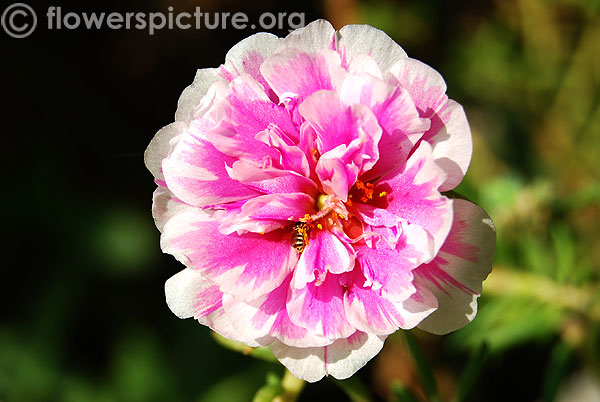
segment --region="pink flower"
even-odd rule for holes
[[[225,337],[253,346],[269,346],[277,358],[296,376],[314,382],[329,374],[341,379],[349,377],[381,350],[385,337],[399,329],[421,328],[439,335],[456,330],[473,319],[482,282],[490,271],[495,239],[493,224],[482,209],[467,201],[441,195],[461,182],[471,157],[471,133],[461,105],[447,98],[445,82],[435,70],[405,54],[385,33],[366,25],[347,26],[336,33],[327,21],[317,21],[281,39],[266,33],[255,34],[231,48],[222,67],[198,70],[194,81],[180,96],[175,122],[158,131],[144,157],[159,186],[154,194],[153,215],[162,234],[160,247],[188,267],[166,281],[167,304],[181,318],[193,317]]]

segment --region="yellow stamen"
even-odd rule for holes
[[[359,180],[357,180],[355,184],[356,188],[362,193],[360,198],[362,202],[367,202],[373,198],[374,185],[371,183],[366,183],[366,184]]]
[[[387,194],[387,192],[385,191],[383,191],[379,193],[379,197],[381,198],[386,196]]]
[[[322,224],[319,223],[316,225],[319,230],[322,230],[323,228]]]

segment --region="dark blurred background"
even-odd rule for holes
[[[600,166],[600,2],[592,0],[423,1],[341,0],[314,2],[175,0],[86,3],[58,0],[54,2],[27,2],[38,13],[38,28],[27,38],[15,40],[1,31],[2,166],[4,181],[0,222],[4,224],[1,288],[0,355],[0,401],[250,401],[269,371],[281,375],[282,367],[217,347],[208,329],[191,320],[179,321],[165,305],[163,282],[183,267],[170,256],[162,254],[150,211],[154,182],[143,163],[143,152],[157,130],[172,121],[179,95],[193,80],[196,69],[221,65],[228,49],[259,29],[160,30],[149,36],[148,30],[47,29],[46,12],[49,6],[61,7],[63,12],[165,12],[192,12],[197,5],[205,12],[245,12],[253,23],[264,12],[302,12],[306,22],[327,17],[337,29],[348,23],[368,23],[389,33],[411,56],[432,65],[446,78],[449,96],[464,105],[473,130],[474,154],[470,170],[458,191],[482,205],[497,224],[498,240],[493,273],[485,283],[478,317],[463,330],[441,338],[414,331],[434,369],[443,398],[451,400],[470,355],[485,342],[490,350],[468,401],[599,401],[600,355]],[[357,374],[379,399],[391,399],[390,386],[395,380],[420,393],[418,377],[401,335],[390,337],[383,352]],[[334,382],[324,381],[306,388],[301,400],[344,400],[348,398]],[[284,37],[290,27],[269,31]],[[12,3],[3,0],[2,11]]]

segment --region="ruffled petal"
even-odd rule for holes
[[[218,204],[246,199],[257,195],[257,192],[230,178],[226,168],[228,164],[232,164],[236,160],[221,153],[210,142],[185,134],[182,139],[178,142],[170,156],[163,160],[163,170],[167,186],[178,198],[191,205],[200,207],[205,205]]]
[[[401,85],[409,91],[422,117],[431,118],[431,126],[422,139],[433,145],[433,156],[437,163],[446,171],[447,177],[439,190],[444,191],[451,190],[459,184],[468,168],[472,153],[472,139],[470,129],[462,107],[457,103],[449,99],[446,95],[446,84],[442,77],[437,71],[418,60],[408,58],[399,61],[390,70],[399,81]]]
[[[322,347],[300,348],[285,345],[279,342],[274,342],[270,347],[274,354],[287,369],[295,376],[310,382],[318,381],[328,374],[338,379],[345,379],[350,377],[361,368],[382,349],[386,337],[356,331],[353,335],[347,338],[337,340],[331,345]]]
[[[265,93],[269,94],[270,89],[264,78],[260,72],[260,67],[263,62],[275,52],[282,39],[270,33],[261,32],[244,39],[231,48],[227,54],[225,59],[225,63],[219,70],[219,74],[229,82],[243,74],[248,74],[264,87]]]
[[[472,154],[472,138],[469,124],[462,106],[453,100],[449,99],[443,109],[434,117],[432,117],[432,128],[424,135],[423,139],[429,142],[433,147],[433,156],[437,164],[444,169],[448,176],[446,180],[440,187],[440,191],[448,191],[454,189],[462,180],[469,166]],[[438,126],[439,130],[435,131]]]
[[[339,86],[346,72],[341,66],[339,55],[334,50],[323,50],[317,53],[304,53],[295,49],[279,53],[266,60],[261,67],[262,74],[283,103],[288,104],[292,110],[294,105],[300,102],[310,95],[320,90],[331,90]]]
[[[363,180],[372,180],[402,165],[407,159],[412,148],[430,127],[429,119],[421,118],[413,100],[407,90],[399,86],[395,78],[389,77],[387,81],[378,79],[368,74],[350,74],[343,82],[340,91],[340,98],[347,104],[359,103],[369,107],[376,117],[379,124],[383,130],[378,146],[379,150],[379,157],[376,165],[363,175]]]
[[[364,286],[367,281],[360,269],[356,269],[353,280],[347,284],[348,289],[344,296],[344,304],[348,321],[359,330],[369,333],[381,335],[387,335],[392,333],[404,325],[404,321],[399,310],[403,309],[401,303],[394,303],[384,298],[381,293],[381,289],[377,290]],[[388,267],[388,269],[393,269],[396,267]]]
[[[379,150],[378,145],[382,134],[382,130],[373,114],[368,107],[360,104],[355,104],[348,106],[343,103],[334,91],[320,91],[313,94],[300,104],[299,109],[300,113],[312,127],[315,131],[317,150],[321,155],[316,167],[316,172],[326,192],[330,194],[334,194],[342,201],[347,201],[348,191],[361,173],[370,169],[379,160]]]
[[[308,283],[316,281],[321,284],[328,273],[340,274],[352,270],[354,266],[354,253],[352,249],[343,242],[334,234],[327,230],[312,229],[310,233],[308,244],[302,253],[295,268],[292,286],[297,289],[303,289]]]
[[[315,200],[310,196],[303,193],[284,193],[282,194],[273,194],[256,197],[244,203],[238,208],[229,209],[225,212],[218,211],[214,214],[220,223],[219,230],[221,233],[227,235],[235,232],[242,234],[247,232],[264,233],[290,225],[291,221],[297,221],[307,213],[314,213]]]
[[[185,132],[186,128],[186,124],[181,122],[174,122],[160,129],[153,138],[144,153],[144,161],[147,168],[154,176],[158,180],[164,181],[164,176],[162,170],[162,161],[169,155],[171,148],[171,141]]]
[[[166,223],[173,217],[181,213],[188,211],[193,211],[195,207],[191,206],[175,197],[171,191],[165,187],[159,185],[153,194],[152,214],[156,225],[160,232],[162,232]]]
[[[219,222],[200,212],[195,213],[187,212],[178,215],[168,221],[161,237],[161,247],[165,253],[170,253],[187,266],[199,272],[208,279],[219,286],[219,290],[242,300],[254,300],[278,287],[291,271],[297,260],[297,254],[290,244],[290,232],[282,229],[269,232],[263,235],[254,233],[222,235],[218,230]]]
[[[405,51],[393,40],[384,32],[369,25],[348,25],[337,31],[337,38],[336,47],[342,58],[344,65],[349,65],[355,57],[366,54],[375,60],[382,71],[386,71],[398,61],[407,58]]]
[[[214,68],[198,69],[192,83],[184,89],[178,101],[177,110],[175,116],[175,120],[187,123],[197,117],[197,113],[204,97],[207,93],[209,89],[218,79],[218,69]]]
[[[396,248],[390,248],[380,243],[379,249],[375,249],[362,245],[355,246],[359,263],[366,280],[368,279],[371,287],[377,290],[381,289],[385,298],[398,302],[402,302],[415,292],[415,288],[412,283],[413,277],[412,270],[416,268],[415,261],[419,254],[413,248],[406,244],[399,243]],[[358,283],[362,287],[365,283]],[[353,282],[359,281],[356,278]]]
[[[452,201],[439,193],[438,189],[446,177],[444,172],[434,161],[431,154],[431,146],[426,142],[422,142],[414,152],[403,167],[386,175],[375,185],[375,193],[385,190],[387,194],[381,207],[401,218],[405,222],[419,226],[426,230],[431,237],[430,248],[431,257],[435,256],[446,238],[452,223]]]
[[[240,318],[232,322],[233,327],[239,332],[255,340],[262,345],[272,344],[274,338],[287,345],[298,347],[323,346],[330,344],[334,341],[315,335],[291,322],[286,309],[286,302],[291,278],[291,274],[279,287],[261,298],[251,302],[243,302],[226,295],[223,300],[224,309],[228,313],[234,314]]]
[[[183,319],[193,317],[202,324],[208,326],[216,332],[223,336],[246,344],[253,347],[260,346],[252,338],[248,337],[242,332],[236,330],[231,324],[231,319],[224,312],[222,304],[223,295],[218,288],[197,272],[187,268],[168,279],[165,284],[165,291],[167,304],[174,314]]]
[[[293,171],[288,171],[273,167],[256,165],[250,162],[240,160],[233,163],[232,167],[227,169],[229,177],[242,184],[246,187],[262,194],[280,194],[301,192],[316,197],[318,192],[318,189],[314,181]]]
[[[381,129],[376,118],[367,106],[359,104],[345,105],[338,94],[332,91],[319,91],[308,97],[299,107],[300,114],[311,124],[315,131],[317,149],[322,156],[328,152],[342,145],[352,149],[353,142],[359,140],[353,151],[354,158],[348,158],[350,162],[355,162],[361,169],[368,170],[377,162],[379,155],[378,143],[381,137]],[[359,155],[361,159],[355,158]]]
[[[304,177],[309,177],[311,173],[310,169],[309,160],[301,147],[295,143],[280,129],[274,125],[270,125],[266,130],[258,134],[255,138],[278,150],[280,154],[280,158],[279,162],[284,170],[290,170],[295,172]]]
[[[436,297],[439,305],[438,310],[420,324],[419,327],[429,332],[443,334],[462,328],[473,319],[477,311],[477,299],[482,288],[482,283],[491,271],[492,262],[495,245],[495,228],[489,216],[480,208],[471,202],[460,199],[454,199],[454,223],[446,241],[435,259],[429,263],[421,266],[414,271],[416,280],[420,285],[430,290]]]
[[[349,337],[356,330],[348,322],[346,318],[343,302],[344,289],[340,283],[339,279],[339,275],[331,274],[327,274],[318,285],[316,281],[308,284],[303,289],[296,289],[291,286],[289,297],[287,304],[287,310],[291,321],[297,325],[307,329],[312,333],[332,339]]]
[[[288,49],[296,49],[297,51],[312,52],[317,52],[324,49],[334,49],[335,39],[335,30],[328,21],[321,19],[312,22],[302,28],[295,30],[285,37],[280,44],[277,52]]]
[[[278,150],[269,146],[257,138],[260,133],[275,126],[291,139],[298,139],[298,131],[285,107],[272,102],[259,84],[250,75],[244,74],[234,79],[229,85],[228,94],[214,104],[211,112],[214,116],[215,123],[213,127],[195,127],[201,136],[207,139],[221,152],[231,157],[247,159],[259,164],[273,164],[279,161],[280,155]]]

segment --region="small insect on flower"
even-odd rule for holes
[[[293,227],[293,231],[291,241],[292,247],[296,249],[298,253],[302,253],[305,248],[308,244],[308,237],[310,230],[310,226],[305,222],[296,222]]]

